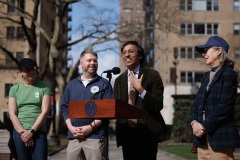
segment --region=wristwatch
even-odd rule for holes
[[[30,130],[33,135],[34,135],[36,131],[33,129]]]

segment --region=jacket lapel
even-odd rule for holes
[[[139,73],[138,78],[142,77],[140,76],[143,75],[142,84],[143,85],[147,77],[147,73],[145,68],[140,68],[140,69]]]
[[[128,72],[127,70],[123,73],[123,77],[121,83],[123,98],[123,100],[126,102],[128,102],[128,74],[127,76]]]
[[[224,70],[222,67],[220,70],[219,68],[219,72],[218,70],[216,74],[214,77],[212,82],[209,87],[208,91],[210,91],[210,90],[212,87],[215,82],[216,84],[216,82],[220,77],[222,74]]]
[[[142,82],[142,86],[145,86],[143,85],[146,79],[147,75],[146,69],[144,68],[140,68],[138,76],[138,79],[140,79],[141,75],[143,75]],[[136,95],[135,100],[135,104],[136,104],[139,97],[138,98],[139,94],[138,92],[135,92],[135,97]]]

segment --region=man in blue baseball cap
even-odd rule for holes
[[[217,36],[211,36],[204,45],[195,46],[196,51],[202,53],[202,56],[206,59],[206,64],[210,66],[211,71],[206,72],[201,83],[201,86],[199,90],[196,98],[191,108],[190,120],[194,136],[193,143],[197,146],[198,160],[213,159],[223,159],[234,160],[234,153],[235,148],[240,147],[240,138],[237,126],[234,118],[234,114],[235,102],[237,94],[237,74],[233,69],[234,63],[228,55],[229,45],[224,39]]]

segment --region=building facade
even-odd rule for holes
[[[38,72],[42,72],[43,70],[44,63],[48,62],[49,56],[49,44],[40,31],[39,27],[43,30],[48,34],[51,35],[53,31],[54,27],[55,9],[55,5],[49,1],[42,1],[35,7],[36,5],[34,1],[22,1],[10,0],[7,4],[0,2],[1,11],[0,16],[1,28],[0,37],[1,35],[0,44],[0,85],[2,89],[0,93],[0,119],[3,123],[7,117],[7,104],[9,91],[12,85],[22,81],[20,75],[18,75],[18,71],[15,59],[18,61],[23,58],[32,58],[36,60],[38,68]],[[66,15],[62,25],[61,31],[62,35],[61,40],[58,44],[66,43],[67,39],[67,17]],[[36,46],[28,42],[26,36],[23,31],[23,25],[21,25],[21,21],[20,17],[23,17],[26,28],[29,32],[31,37],[36,39]],[[50,69],[47,69],[45,76],[43,80],[51,84],[52,84],[53,78]],[[38,14],[34,20],[34,25],[32,20],[35,10]],[[33,48],[36,47],[35,51],[32,52],[30,46]],[[62,52],[66,52],[65,55],[67,54],[67,49],[63,49]],[[32,33],[34,29],[36,32],[36,34]],[[32,16],[28,17],[27,13]],[[6,53],[8,50],[9,54]],[[31,28],[34,26],[35,28]]]
[[[165,88],[164,95],[164,108],[161,112],[167,124],[172,124],[174,110],[173,105],[173,100],[172,95],[192,94],[196,94],[200,85],[200,83],[204,73],[210,69],[205,63],[205,60],[197,53],[195,53],[194,47],[195,45],[204,44],[209,37],[215,35],[222,37],[229,42],[230,46],[229,56],[235,60],[235,69],[240,77],[240,0],[230,0],[228,1],[222,0],[144,0],[142,1],[136,1],[134,7],[138,4],[142,4],[142,11],[145,15],[141,22],[144,23],[144,37],[133,37],[134,40],[143,41],[146,53],[146,62],[148,66],[158,71],[162,77]],[[125,20],[126,16],[125,15],[124,5],[126,6],[132,4],[125,0],[121,0],[121,25]],[[128,15],[135,11],[133,10],[128,11]]]

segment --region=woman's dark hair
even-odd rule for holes
[[[145,59],[145,53],[143,47],[136,41],[128,41],[124,43],[121,48],[121,54],[125,46],[129,45],[132,44],[130,45],[135,45],[137,47],[137,51],[140,57],[141,57],[140,61],[140,65],[141,67],[144,63]]]

